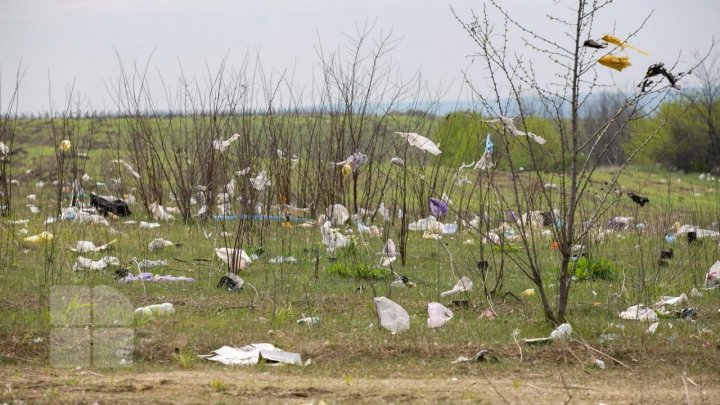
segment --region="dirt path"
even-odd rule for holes
[[[656,378],[606,370],[590,374],[581,370],[571,374],[544,375],[522,371],[484,376],[419,379],[395,377],[386,379],[361,378],[357,379],[331,378],[282,374],[275,370],[263,371],[241,368],[210,368],[202,370],[130,373],[126,371],[105,374],[84,371],[12,366],[0,370],[3,402],[24,401],[35,403],[81,402],[88,403],[228,403],[248,402],[301,404],[324,401],[328,403],[429,402],[512,403],[556,404],[560,403],[619,404],[686,403],[686,395],[681,376],[667,376]],[[687,383],[687,395],[692,403],[720,404],[720,391],[717,377],[691,376],[692,381]]]

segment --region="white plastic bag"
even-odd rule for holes
[[[428,304],[428,319],[427,323],[429,328],[435,328],[440,327],[448,321],[453,318],[453,312],[441,304],[436,302],[432,302]]]
[[[410,326],[410,320],[407,311],[399,305],[385,297],[375,297],[374,301],[377,313],[380,320],[380,325],[394,334],[409,330]]]

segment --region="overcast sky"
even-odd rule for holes
[[[353,34],[357,23],[374,22],[379,31],[391,32],[400,42],[391,55],[404,78],[420,71],[431,88],[449,88],[446,100],[462,98],[458,91],[462,70],[467,70],[479,81],[483,77],[476,66],[469,66],[468,54],[473,53],[473,46],[451,13],[450,5],[464,18],[481,9],[483,1],[414,0],[29,0],[0,0],[0,64],[2,68],[3,108],[19,61],[26,70],[20,93],[20,111],[49,111],[49,81],[56,109],[64,103],[66,91],[75,80],[75,93],[97,110],[116,110],[104,83],[119,76],[119,68],[115,48],[126,63],[146,61],[155,48],[151,63],[153,74],[172,80],[178,76],[180,61],[187,76],[204,75],[205,66],[217,67],[223,56],[229,53],[229,64],[238,67],[248,52],[254,56],[258,54],[264,69],[275,72],[293,70],[295,83],[310,83],[318,65],[316,46],[321,42],[326,49],[335,48],[345,41],[343,33]],[[606,9],[595,24],[599,36],[613,31],[619,36],[629,35],[652,9],[654,14],[647,26],[632,42],[652,54],[647,58],[633,55],[634,66],[622,72],[604,71],[601,77],[622,86],[631,86],[642,76],[648,64],[658,61],[674,61],[682,51],[681,62],[692,63],[694,53],[707,50],[713,36],[720,40],[720,0],[622,0]],[[566,13],[574,2],[547,0],[501,0],[516,19],[561,41],[569,41],[547,21],[546,14],[555,12]],[[541,73],[550,74],[554,68],[548,61],[533,61]]]

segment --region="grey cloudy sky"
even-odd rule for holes
[[[342,33],[352,33],[357,23],[374,22],[378,30],[391,31],[400,41],[391,56],[404,78],[420,71],[431,88],[446,88],[454,83],[444,98],[457,100],[462,70],[467,70],[479,81],[484,76],[469,64],[467,55],[473,53],[473,46],[450,11],[450,4],[463,17],[468,17],[471,10],[480,10],[483,2],[466,0],[401,0],[35,0],[0,0],[0,65],[3,69],[3,100],[5,104],[12,77],[20,61],[26,72],[20,95],[20,111],[49,111],[48,82],[52,84],[53,103],[56,109],[64,103],[66,91],[75,80],[75,93],[97,110],[116,110],[104,83],[119,76],[119,67],[114,48],[126,63],[146,61],[155,48],[151,64],[153,73],[171,79],[179,76],[178,60],[188,76],[205,74],[206,65],[217,67],[223,56],[229,54],[229,65],[239,65],[247,53],[258,54],[264,69],[276,72],[291,69],[296,83],[309,83],[318,66],[316,47],[320,41],[326,49],[336,48],[345,41]],[[632,42],[652,54],[645,59],[634,57],[634,66],[622,72],[602,71],[601,78],[628,87],[641,78],[647,65],[656,61],[673,61],[681,54],[681,62],[692,63],[694,53],[707,50],[713,36],[720,39],[720,0],[620,0],[601,15],[595,25],[599,36],[614,30],[619,36],[628,35],[652,9],[654,14],[647,26]],[[548,22],[547,13],[567,12],[574,2],[547,0],[499,0],[516,19],[561,41],[567,41],[561,31]],[[554,68],[548,61],[539,60],[534,62],[541,74],[550,74]]]

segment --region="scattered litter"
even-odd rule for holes
[[[601,359],[594,358],[593,361],[593,363],[597,368],[602,369],[606,369],[606,365],[604,361],[600,360]]]
[[[568,323],[564,323],[560,325],[550,333],[550,338],[555,339],[566,339],[570,337],[572,333],[572,328],[570,324]]]
[[[262,358],[269,363],[282,363],[287,364],[302,365],[301,355],[298,353],[285,352],[276,347],[271,344],[263,343],[255,343],[239,348],[224,346],[214,351],[209,355],[201,355],[200,357],[212,361],[216,361],[226,365],[253,365],[258,364]]]
[[[71,251],[81,253],[96,252],[100,252],[108,249],[112,244],[116,242],[116,239],[105,244],[100,246],[95,246],[94,242],[86,241],[78,241],[75,248],[70,248]]]
[[[142,272],[137,275],[133,275],[131,274],[119,279],[119,282],[124,283],[129,283],[135,281],[160,282],[175,282],[180,281],[189,282],[193,282],[196,280],[193,278],[183,276],[163,275],[154,274],[146,272]]]
[[[310,317],[304,317],[298,320],[297,321],[298,324],[315,325],[319,323],[320,321],[320,317],[318,316],[314,316]]]
[[[456,364],[466,362],[487,362],[485,361],[497,362],[498,360],[495,356],[491,354],[489,350],[482,349],[471,358],[463,356],[459,356],[457,359],[452,362],[452,364]]]
[[[441,304],[436,302],[432,302],[428,304],[428,318],[427,323],[429,328],[435,328],[440,327],[448,321],[453,318],[453,312]]]
[[[156,252],[161,250],[165,248],[165,247],[177,245],[171,241],[162,239],[163,238],[156,238],[148,244],[148,249],[152,252]]]
[[[337,249],[342,248],[348,245],[349,241],[347,237],[338,231],[331,228],[331,221],[325,221],[321,229],[323,239],[323,243],[326,247],[326,251],[331,254]]]
[[[480,318],[485,318],[490,320],[494,320],[496,317],[496,313],[491,309],[487,309],[481,312]]]
[[[695,319],[697,316],[697,309],[693,307],[689,307],[676,312],[675,314],[678,318],[685,319]]]
[[[133,258],[137,265],[140,269],[150,268],[154,267],[167,266],[167,261],[165,260],[152,260],[144,259],[140,262],[137,262],[137,258]]]
[[[452,290],[446,291],[441,293],[442,298],[443,297],[451,295],[462,292],[468,292],[472,291],[473,287],[473,283],[467,276],[463,276],[455,285]]]
[[[712,288],[720,284],[720,260],[718,260],[710,267],[706,274],[705,279],[705,288]]]
[[[136,314],[149,315],[165,315],[174,313],[175,309],[172,303],[164,303],[160,304],[156,304],[150,305],[143,307],[137,308],[135,311]]]
[[[227,273],[227,275],[223,276],[217,284],[216,288],[222,288],[227,290],[231,292],[238,291],[242,288],[244,284],[244,280],[240,278],[237,274],[231,273]]]
[[[374,301],[380,325],[394,334],[409,330],[410,326],[410,320],[407,311],[399,305],[385,297],[375,297]]]
[[[215,251],[216,256],[223,262],[229,265],[231,272],[235,273],[241,270],[244,270],[248,265],[252,263],[252,259],[249,257],[245,251],[241,249],[227,248],[216,248]]]
[[[381,266],[386,267],[390,265],[391,263],[395,261],[398,255],[395,243],[392,239],[388,239],[384,247],[382,252],[383,256],[381,260]]]
[[[79,256],[73,266],[73,271],[84,270],[101,270],[105,269],[109,265],[120,265],[119,260],[115,257],[111,256],[107,256],[97,261],[94,261],[91,259]]]
[[[34,242],[32,243],[44,242],[52,240],[54,236],[53,234],[46,231],[42,232],[42,233],[24,238],[23,240],[27,242]]]
[[[620,318],[628,320],[636,320],[643,321],[654,322],[658,321],[658,317],[655,311],[651,309],[646,307],[642,303],[634,306],[629,307],[624,311],[619,314]]]
[[[139,224],[139,228],[142,229],[150,229],[157,228],[161,226],[158,222],[151,223],[143,221],[140,221]],[[125,222],[128,223],[130,223],[130,221]]]
[[[690,296],[693,297],[702,297],[703,295],[704,294],[697,289],[698,288],[693,288],[690,293]]]
[[[390,287],[401,288],[410,287],[414,287],[415,283],[411,281],[410,281],[408,277],[403,275],[399,275],[390,283]]]
[[[269,263],[274,264],[291,263],[295,263],[298,261],[295,257],[291,256],[277,256],[279,257],[272,258],[268,260]]]
[[[154,202],[147,207],[151,212],[154,220],[167,221],[172,220],[175,218],[166,211],[164,207],[157,202]]]
[[[655,308],[659,308],[666,305],[675,305],[688,302],[687,296],[684,293],[679,296],[675,297],[669,296],[662,296],[659,301],[652,305]]]
[[[535,295],[535,291],[534,288],[529,288],[525,290],[520,294],[524,297],[531,297]]]
[[[126,217],[131,215],[128,205],[125,201],[118,199],[107,199],[90,192],[90,206],[96,208],[98,212],[104,216],[107,216],[110,212],[118,217]]]
[[[528,344],[543,343],[548,342],[554,340],[559,340],[566,339],[570,337],[572,333],[572,329],[571,325],[567,323],[563,323],[556,328],[551,333],[549,337],[535,338],[527,338],[523,340]]]
[[[657,329],[659,325],[659,322],[653,322],[648,328],[646,332],[646,333],[655,334]]]
[[[262,191],[273,184],[263,169],[257,176],[250,178],[250,182],[255,190]]]

